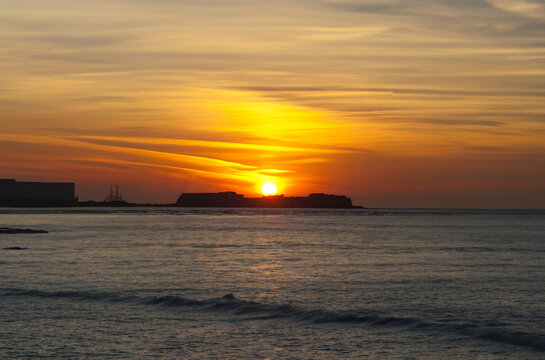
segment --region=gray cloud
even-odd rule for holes
[[[249,86],[235,88],[241,90],[256,91],[268,93],[285,92],[339,92],[362,93],[374,93],[411,94],[433,95],[456,96],[499,96],[503,97],[508,96],[520,96],[545,97],[545,90],[541,91],[524,91],[510,90],[506,89],[493,91],[487,90],[478,91],[474,90],[429,89],[407,88],[367,88],[319,87],[305,87],[289,86],[285,87],[273,86]]]
[[[82,48],[86,49],[96,47],[101,47],[115,45],[117,46],[133,39],[134,37],[123,35],[104,34],[100,35],[99,34],[93,35],[81,35],[83,34],[73,35],[46,34],[48,35],[31,36],[26,39],[52,44],[65,48],[75,49],[73,48]]]

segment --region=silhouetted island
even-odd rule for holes
[[[321,193],[316,193],[310,194],[306,197],[284,197],[283,195],[273,196],[265,196],[257,198],[247,198],[242,194],[227,191],[229,192],[209,193],[183,193],[177,200],[176,205],[182,207],[237,207],[260,208],[360,208],[362,207],[352,205],[351,199],[343,195],[332,195]]]
[[[30,234],[49,233],[45,230],[25,229],[14,228],[0,227],[0,234]]]

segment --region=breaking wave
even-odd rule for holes
[[[545,351],[545,333],[541,333],[521,331],[501,327],[501,323],[488,323],[483,325],[474,323],[430,321],[413,317],[395,316],[366,310],[333,311],[318,309],[306,309],[287,304],[268,304],[236,298],[233,294],[228,294],[222,297],[202,300],[186,298],[174,295],[145,297],[130,295],[124,296],[112,293],[72,291],[58,291],[50,292],[46,291],[9,288],[0,290],[0,297],[13,296],[19,296],[49,298],[65,298],[77,300],[114,302],[128,302],[146,305],[169,307],[193,307],[203,311],[223,311],[239,316],[241,321],[281,319],[317,323],[353,323],[379,327],[400,327],[422,331],[435,332],[433,331],[456,333],[471,337],[507,344],[530,347],[538,350]]]

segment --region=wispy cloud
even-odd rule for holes
[[[492,5],[502,10],[519,14],[529,17],[534,18],[538,18],[542,19],[545,18],[545,5],[542,1],[520,0],[488,0]]]
[[[41,175],[49,169],[65,169],[76,176],[78,160],[91,177],[93,166],[113,176],[116,163],[126,178],[133,182],[136,174],[152,173],[163,179],[176,176],[176,181],[229,185],[241,189],[268,176],[283,180],[299,192],[314,186],[329,188],[351,186],[363,197],[367,190],[357,188],[375,173],[394,174],[399,181],[388,188],[403,188],[400,157],[463,154],[470,152],[510,154],[526,147],[544,153],[545,85],[543,24],[545,5],[538,0],[344,0],[292,1],[218,0],[96,1],[91,2],[22,0],[3,3],[0,24],[2,76],[0,82],[1,174],[22,173],[39,157]],[[537,167],[536,157],[530,158],[527,167]],[[339,178],[328,174],[339,167]],[[507,176],[511,166],[504,166],[502,172]]]

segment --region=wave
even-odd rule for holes
[[[227,243],[213,244],[197,243],[193,243],[191,244],[184,244],[183,246],[194,248],[210,249],[223,248],[239,248],[248,244],[231,244]]]
[[[50,298],[65,298],[77,300],[115,302],[128,302],[146,305],[169,307],[191,307],[198,308],[202,311],[223,311],[239,316],[241,321],[283,319],[320,324],[325,323],[353,323],[379,327],[401,327],[419,331],[456,333],[475,338],[484,339],[501,343],[528,347],[538,350],[545,351],[545,333],[522,331],[502,327],[503,323],[491,322],[484,324],[457,322],[448,322],[430,321],[413,317],[395,316],[367,310],[347,311],[333,311],[321,309],[305,309],[289,304],[268,304],[236,298],[232,293],[221,297],[201,300],[186,298],[174,295],[144,297],[132,295],[125,296],[111,293],[76,291],[48,291],[8,288],[0,290],[0,296],[20,296]]]
[[[476,253],[485,252],[525,252],[532,253],[541,252],[545,252],[545,250],[530,248],[505,247],[495,247],[489,246],[491,247],[481,246],[461,246],[459,247],[443,247],[435,248],[439,251],[467,252],[478,252]]]

